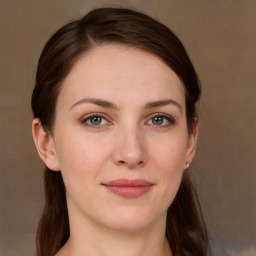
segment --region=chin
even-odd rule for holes
[[[140,231],[144,230],[148,228],[152,225],[157,222],[161,219],[166,219],[166,214],[155,213],[153,210],[145,209],[137,209],[137,207],[133,207],[133,208],[126,207],[115,212],[111,211],[110,216],[106,216],[108,220],[107,221],[106,225],[110,228],[117,230],[130,232]]]

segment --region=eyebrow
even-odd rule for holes
[[[145,108],[148,109],[156,107],[163,106],[167,105],[172,104],[178,107],[182,113],[182,108],[180,104],[176,101],[172,99],[167,99],[165,100],[161,100],[157,101],[149,102],[145,105]]]
[[[70,107],[70,110],[74,108],[75,106],[85,103],[90,103],[106,108],[118,109],[117,105],[116,105],[113,103],[109,102],[105,100],[94,98],[85,98],[83,99],[82,99],[75,103]]]
[[[88,103],[94,104],[105,108],[110,108],[118,110],[119,109],[117,105],[113,103],[102,99],[94,98],[83,98],[72,105],[69,110],[73,109],[76,106],[81,104]],[[164,100],[154,101],[146,103],[145,105],[145,109],[150,109],[156,107],[163,106],[167,105],[172,104],[178,107],[182,113],[182,108],[180,104],[176,101],[172,99],[166,99]]]

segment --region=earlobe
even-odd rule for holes
[[[54,171],[59,171],[60,169],[58,159],[55,151],[54,142],[52,137],[49,133],[45,131],[41,124],[41,123],[40,119],[36,118],[35,118],[32,123],[32,131],[33,139],[37,149],[37,151],[40,157],[44,162],[48,168]]]
[[[195,155],[197,146],[198,130],[198,122],[195,122],[193,126],[191,134],[189,135],[187,151],[186,157],[186,161],[185,165],[189,164],[190,165],[193,160],[193,159]],[[186,167],[185,168],[186,170]]]

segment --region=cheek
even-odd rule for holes
[[[154,147],[151,152],[151,157],[154,164],[154,168],[156,171],[159,178],[159,182],[161,189],[161,194],[165,201],[165,205],[170,205],[174,198],[179,188],[183,173],[184,165],[186,158],[187,141],[185,141],[184,136],[176,136],[167,140],[159,141],[159,146]]]
[[[186,159],[187,141],[184,137],[180,136],[174,136],[172,137],[167,139],[159,140],[156,146],[152,147],[150,155],[154,158],[154,162],[161,167],[160,170],[161,170],[167,175],[171,175],[172,172],[181,171],[183,171],[185,159]]]
[[[65,186],[68,200],[73,202],[78,203],[78,206],[85,202],[89,204],[91,195],[93,190],[92,184],[94,184],[100,169],[98,166],[100,164],[97,160],[97,152],[96,148],[90,145],[89,141],[82,138],[77,134],[73,135],[69,135],[68,139],[63,140],[59,140],[59,144],[57,144],[57,152],[60,165],[60,168]]]
[[[106,141],[97,139],[92,136],[85,136],[83,133],[81,134],[78,132],[74,134],[66,132],[69,136],[65,136],[65,133],[60,133],[60,137],[56,140],[60,143],[57,146],[57,151],[58,159],[60,164],[60,168],[64,176],[69,176],[68,178],[72,179],[85,180],[89,178],[93,179],[101,169],[108,156],[109,150]],[[62,136],[69,138],[64,140],[60,138],[64,137]]]

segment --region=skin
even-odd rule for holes
[[[118,45],[105,45],[94,48],[85,54],[77,61],[64,81],[57,102],[55,123],[51,133],[46,133],[41,126],[40,119],[33,119],[33,136],[39,155],[48,167],[53,170],[62,172],[65,185],[70,222],[70,239],[57,255],[61,256],[70,255],[74,256],[117,255],[128,256],[172,255],[165,237],[166,213],[178,190],[186,164],[192,162],[196,150],[197,128],[195,124],[192,133],[188,134],[185,109],[184,86],[179,78],[166,64],[157,57],[149,53],[130,47]],[[153,185],[149,192],[135,198],[126,198],[109,191],[103,184],[120,178],[133,179],[141,179],[151,182]],[[96,115],[96,124],[92,124],[93,119],[87,116],[91,114]]]

